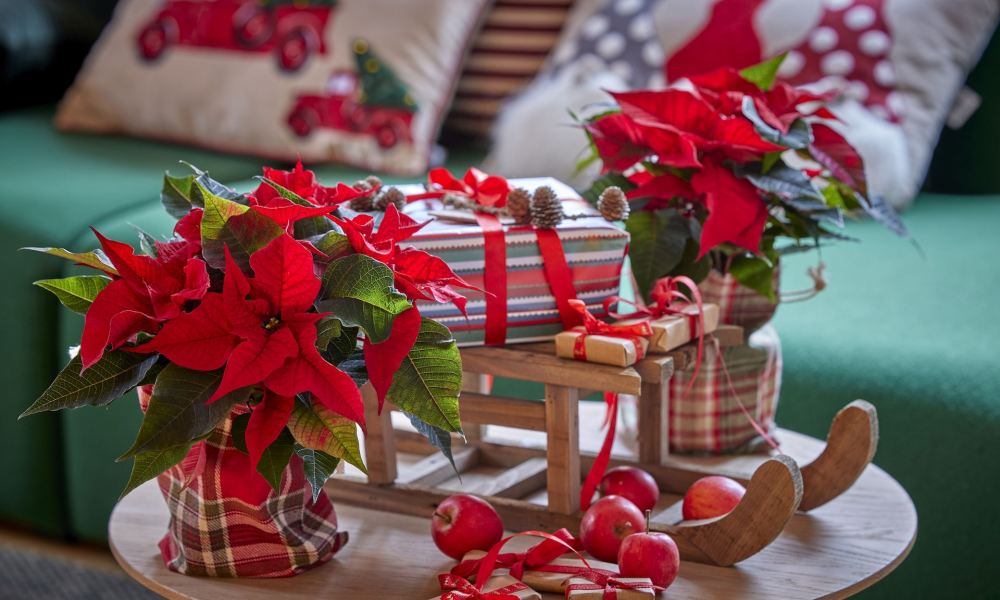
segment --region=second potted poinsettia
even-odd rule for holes
[[[743,326],[748,334],[769,321],[777,306],[780,259],[783,254],[818,248],[830,240],[849,239],[840,232],[847,214],[864,211],[903,237],[908,232],[885,201],[868,194],[863,159],[837,130],[837,117],[823,105],[831,98],[774,80],[783,56],[743,70],[724,69],[697,76],[667,90],[612,93],[616,105],[583,121],[592,152],[584,162],[601,161],[603,172],[586,195],[599,204],[625,194],[632,207],[625,225],[631,236],[629,255],[638,295],[647,301],[661,277],[684,275],[697,282],[703,301],[719,305],[722,322]],[[772,424],[780,379],[780,348],[774,335],[760,348],[732,349],[728,366],[717,348],[706,351],[706,367],[696,375],[680,372],[671,381],[671,411],[686,417],[671,421],[670,439],[672,451],[722,452],[747,447],[767,437],[759,433]]]
[[[321,187],[312,173],[299,165],[291,172],[266,169],[259,188],[250,194],[237,193],[197,170],[185,177],[165,177],[162,198],[168,212],[179,219],[171,238],[163,242],[141,233],[142,252],[96,233],[101,248],[84,254],[51,248],[37,249],[98,270],[99,274],[38,282],[86,319],[79,352],[24,415],[50,410],[105,405],[138,386],[144,418],[133,445],[122,455],[135,461],[125,492],[156,476],[172,516],[160,550],[169,567],[182,573],[217,576],[268,577],[291,575],[329,559],[347,540],[321,487],[341,460],[364,470],[358,437],[367,415],[381,410],[386,395],[442,450],[450,453],[448,433],[462,430],[457,410],[461,381],[461,358],[447,328],[420,315],[414,300],[463,301],[450,285],[469,287],[439,259],[419,250],[397,248],[397,243],[422,227],[390,204],[378,228],[369,215],[346,220],[337,213],[340,203],[385,193],[376,185]],[[361,387],[370,380],[374,392],[364,399]]]

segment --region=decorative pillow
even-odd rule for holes
[[[444,125],[445,133],[482,138],[487,137],[503,102],[520,90],[534,78],[542,67],[547,56],[555,46],[574,0],[497,0],[485,20],[482,30],[473,45],[460,78],[454,101]]]
[[[842,94],[834,110],[842,120],[843,134],[859,149],[869,168],[869,188],[899,206],[907,203],[918,190],[942,126],[970,67],[974,64],[996,26],[1000,3],[996,0],[619,0],[593,0],[576,6],[575,11],[587,11],[574,28],[564,32],[546,72],[510,109],[520,122],[529,122],[540,138],[550,134],[540,124],[565,122],[560,114],[532,114],[530,107],[545,104],[541,96],[561,97],[568,108],[579,109],[575,96],[592,102],[595,89],[588,81],[592,73],[605,73],[604,87],[615,89],[652,87],[724,66],[744,67],[787,51],[780,75],[795,84],[808,84]],[[554,158],[563,161],[558,170],[542,158],[524,152],[525,142],[512,137],[509,129],[501,128],[491,168],[506,175],[527,175],[537,168],[563,178],[574,156]],[[617,79],[609,84],[607,74]]]
[[[124,0],[61,105],[55,121],[63,129],[132,134],[275,158],[344,162],[371,169],[410,174],[425,170],[431,148],[451,98],[466,50],[489,0],[399,2],[392,0]]]

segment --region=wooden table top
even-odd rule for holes
[[[339,598],[352,600],[375,599],[425,599],[437,596],[436,574],[448,571],[454,563],[434,548],[426,519],[338,505],[339,526],[350,533],[350,543],[327,564],[293,578],[273,580],[242,580],[189,577],[166,570],[156,545],[166,530],[168,514],[155,482],[148,482],[123,499],[113,511],[109,528],[111,546],[116,558],[127,573],[151,590],[171,599],[218,600],[229,598],[252,600]],[[916,536],[918,516],[906,491],[882,469],[871,464],[855,485],[842,496],[812,512],[794,516],[780,537],[762,552],[730,569],[683,561],[678,578],[663,596],[672,600],[844,598],[879,581],[897,567],[909,553]],[[778,432],[786,452],[798,459],[821,452],[820,441],[789,431]],[[547,599],[557,599],[558,595],[542,595]]]

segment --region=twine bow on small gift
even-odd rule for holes
[[[529,588],[521,581],[486,593],[462,577],[448,573],[438,575],[440,586],[443,592],[440,600],[520,600],[515,592]]]
[[[587,360],[586,345],[586,338],[591,335],[599,335],[629,340],[633,342],[636,348],[637,359],[641,359],[645,353],[641,338],[649,338],[653,332],[648,322],[645,321],[628,325],[609,324],[596,318],[588,311],[585,303],[577,299],[570,299],[568,304],[579,316],[582,320],[585,332],[576,338],[574,345],[574,358],[583,361]]]
[[[588,580],[587,583],[580,582],[568,584],[565,590],[567,599],[572,591],[603,591],[603,600],[617,600],[619,590],[645,590],[656,593],[666,589],[647,581],[625,581],[614,575],[610,576],[598,570],[588,570],[576,576]]]

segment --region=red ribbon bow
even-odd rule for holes
[[[523,553],[504,553],[497,556],[494,567],[509,569],[510,575],[521,580],[526,570],[542,570],[556,559],[568,552],[567,545],[573,548],[579,547],[579,542],[567,529],[563,528],[551,535],[556,541],[545,539]],[[451,570],[451,574],[468,577],[476,573],[482,565],[486,557],[476,559],[463,560]]]
[[[652,592],[659,592],[666,589],[647,581],[623,581],[616,575],[609,575],[599,570],[593,569],[577,576],[589,580],[589,583],[571,583],[566,588],[567,598],[571,592],[581,590],[594,591],[603,590],[603,600],[614,600],[618,598],[618,590],[648,590]]]
[[[470,167],[461,180],[457,178],[447,169],[439,167],[431,170],[428,175],[428,193],[409,196],[410,200],[433,198],[440,198],[446,193],[457,193],[465,196],[484,206],[494,206],[500,208],[505,206],[510,187],[506,179],[496,175],[490,175],[474,167]]]
[[[519,582],[488,592],[484,592],[464,578],[450,573],[438,575],[440,586],[443,592],[440,600],[520,600],[515,592],[528,588],[525,584]]]
[[[577,299],[569,299],[568,304],[582,319],[585,333],[577,337],[574,346],[574,357],[578,360],[586,360],[585,338],[589,335],[600,335],[630,340],[634,342],[639,360],[643,357],[644,349],[639,338],[646,338],[652,335],[652,329],[648,322],[644,321],[629,325],[610,324],[600,320],[590,314],[584,302]]]

